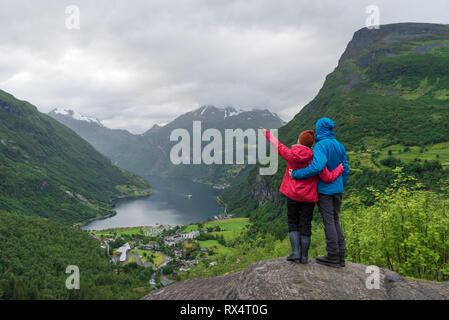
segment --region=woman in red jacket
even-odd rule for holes
[[[318,178],[327,183],[333,182],[343,171],[341,164],[330,173],[326,166],[319,175],[304,179],[293,179],[290,175],[289,171],[307,167],[311,162],[313,158],[313,153],[312,148],[314,141],[315,135],[312,130],[308,130],[301,133],[298,139],[298,144],[294,145],[290,149],[277,140],[268,130],[261,128],[264,132],[268,141],[270,142],[279,155],[287,161],[287,166],[281,186],[279,191],[287,197],[287,207],[288,227],[292,252],[286,259],[290,261],[298,261],[304,264],[308,263],[308,252],[310,244],[311,234],[311,225],[315,203],[318,202],[317,186]]]

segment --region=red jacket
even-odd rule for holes
[[[292,179],[289,174],[289,168],[294,170],[307,167],[312,162],[313,156],[313,150],[307,147],[300,145],[293,145],[291,150],[280,142],[267,130],[266,133],[266,137],[278,154],[287,161],[287,166],[281,186],[279,191],[291,199],[303,202],[317,202],[318,198],[317,189],[318,177],[325,183],[332,183],[343,171],[343,167],[339,165],[331,172],[325,167],[318,176],[315,176],[305,179]]]

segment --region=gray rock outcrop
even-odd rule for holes
[[[367,289],[367,278],[373,279],[373,274],[367,272],[367,266],[348,262],[346,267],[337,269],[319,265],[313,259],[306,265],[288,262],[283,258],[277,258],[258,262],[251,265],[243,271],[217,277],[201,279],[193,279],[176,283],[170,286],[154,291],[143,298],[145,300],[222,300],[226,299],[237,300],[251,300],[255,299],[266,300],[318,300],[322,299],[339,300],[410,300],[433,299],[449,299],[449,282],[438,282],[416,281],[405,278],[391,271],[379,268],[379,288]]]

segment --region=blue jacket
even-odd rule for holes
[[[334,182],[327,184],[319,179],[317,189],[319,194],[323,194],[330,195],[343,193],[349,174],[349,168],[345,149],[343,145],[335,139],[333,129],[335,125],[331,119],[327,118],[322,118],[317,121],[315,131],[316,135],[315,139],[316,143],[313,149],[313,159],[309,166],[305,168],[293,171],[292,177],[296,179],[305,179],[319,174],[326,165],[330,172],[343,162],[344,172]]]

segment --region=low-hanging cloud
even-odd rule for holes
[[[34,104],[44,113],[56,107],[72,108],[83,114],[99,117],[108,127],[127,129],[136,133],[143,132],[156,123],[166,123],[180,114],[206,104],[244,108],[268,108],[289,121],[302,107],[314,97],[323,83],[325,76],[335,68],[339,58],[355,31],[363,27],[366,19],[365,7],[372,4],[380,7],[381,24],[400,22],[423,22],[446,23],[449,4],[444,0],[432,0],[432,7],[421,1],[371,1],[349,0],[344,1],[260,0],[239,1],[235,0],[137,1],[114,0],[88,1],[64,1],[0,0],[0,88]],[[65,7],[75,4],[80,10],[80,30],[67,30]]]

